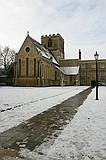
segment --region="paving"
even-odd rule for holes
[[[53,134],[55,138],[59,136],[59,135],[67,124],[68,124],[76,113],[78,109],[78,108],[84,101],[91,92],[92,90],[91,88],[87,88],[87,89],[70,98],[59,104],[39,114],[25,122],[4,132],[0,134],[0,160],[2,160],[4,156],[8,156],[12,157],[19,156],[18,153],[20,150],[20,148],[26,148],[32,151],[36,147],[40,146],[44,141],[52,137]]]

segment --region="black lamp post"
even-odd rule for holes
[[[99,53],[98,55],[97,50],[95,55],[94,55],[96,63],[96,100],[98,100],[98,61]]]

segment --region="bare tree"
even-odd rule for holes
[[[5,70],[7,69],[9,65],[15,61],[15,53],[16,53],[14,49],[10,49],[9,46],[5,46],[4,48],[2,47],[0,47],[0,51],[2,62],[3,64],[1,65],[3,65]]]

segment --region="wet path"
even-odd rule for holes
[[[58,105],[53,107],[34,117],[23,123],[18,126],[6,131],[5,132],[0,134],[0,144],[1,148],[0,153],[0,155],[2,151],[9,148],[9,149],[20,150],[20,148],[29,148],[27,149],[32,150],[37,146],[38,146],[44,142],[47,137],[49,137],[54,134],[56,138],[61,132],[61,131],[65,125],[69,123],[69,122],[73,117],[77,111],[77,109],[83,102],[91,92],[92,91],[91,88],[89,88],[72,97]]]

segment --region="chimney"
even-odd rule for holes
[[[79,48],[79,60],[81,60],[81,50]]]

